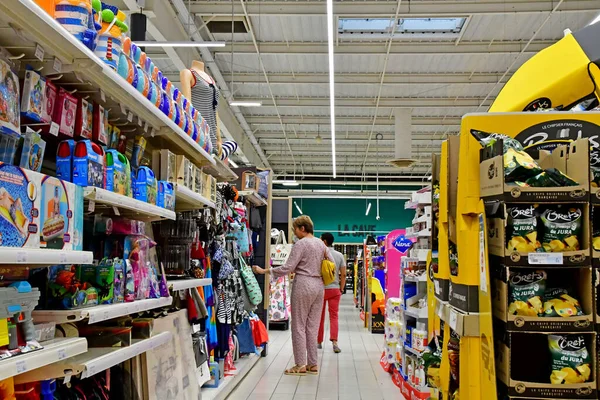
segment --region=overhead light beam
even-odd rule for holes
[[[197,47],[195,48],[204,47],[225,47],[225,42],[210,42],[188,41],[142,41],[134,43],[139,47],[177,47],[181,48],[186,47]]]
[[[334,47],[333,24],[334,20],[333,15],[333,0],[327,0],[327,9],[328,49],[329,71],[330,110],[331,138],[332,163],[333,171],[333,178],[335,179],[337,174],[336,171],[336,157],[335,134],[335,88],[334,77],[335,73],[334,66]]]

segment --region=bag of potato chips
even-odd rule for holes
[[[480,143],[482,147],[491,146],[498,140],[503,140],[503,153],[507,153],[508,149],[513,149],[519,151],[523,151],[524,149],[521,143],[515,139],[508,136],[504,134],[494,133],[490,133],[476,130],[472,129],[470,133]]]
[[[541,245],[537,238],[537,217],[536,208],[532,205],[523,205],[519,206],[515,205],[507,209],[508,216],[507,223],[507,231],[506,236],[508,240],[507,247],[507,252],[535,252]]]
[[[547,275],[544,270],[536,270],[531,272],[519,271],[514,271],[510,273],[509,280],[509,304],[508,311],[510,315],[530,316],[534,317],[543,313],[543,305],[542,301],[545,291]]]
[[[575,251],[580,249],[580,242],[579,237],[581,233],[582,221],[582,210],[577,207],[570,207],[570,208],[559,206],[551,206],[542,212],[541,217],[541,221],[543,225],[542,246],[539,250],[545,252],[558,252]]]
[[[567,290],[562,288],[557,288],[553,289],[547,289],[544,296],[543,315],[545,317],[565,317],[580,316],[584,314],[578,300],[571,296],[569,294]]]
[[[550,378],[551,384],[567,384],[584,383],[589,380],[591,373],[590,362],[591,364],[591,358],[586,346],[584,335],[548,335],[549,348],[552,360],[551,364],[552,372]]]

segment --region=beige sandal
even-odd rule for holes
[[[286,369],[284,372],[285,375],[300,376],[305,376],[307,372],[305,366],[300,366],[296,365],[289,369]]]
[[[307,373],[313,375],[318,375],[319,372],[318,367],[317,365],[310,365],[312,366],[307,366]]]

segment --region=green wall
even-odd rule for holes
[[[367,202],[363,199],[357,199],[293,198],[305,215],[309,215],[315,224],[315,235],[319,236],[322,232],[331,232],[335,237],[335,241],[339,243],[361,243],[369,231],[376,235],[385,235],[395,229],[409,227],[414,216],[414,210],[404,210],[405,200],[380,200],[380,221],[376,220],[376,199],[367,200],[372,204],[369,215],[365,216]],[[300,215],[299,211],[292,205],[293,218]],[[351,231],[349,233],[338,231]]]

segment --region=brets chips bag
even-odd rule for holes
[[[541,245],[537,238],[537,219],[536,210],[533,205],[516,205],[507,209],[508,213],[507,234],[508,241],[507,246],[507,252],[535,252]]]
[[[543,315],[545,317],[570,317],[583,315],[582,309],[578,300],[571,296],[569,294],[567,290],[562,288],[556,288],[554,289],[547,289],[544,296]]]
[[[515,271],[510,273],[509,280],[509,306],[508,311],[510,315],[530,316],[534,317],[543,313],[543,305],[542,300],[544,296],[547,276],[546,272],[542,270],[529,271]]]
[[[584,335],[548,335],[548,342],[552,360],[551,365],[552,371],[550,377],[551,384],[567,384],[584,383],[589,380],[591,373],[591,358],[586,346]]]
[[[580,242],[579,237],[581,233],[582,225],[582,210],[578,207],[563,207],[559,205],[555,206],[550,206],[541,213],[541,220],[543,227],[542,241],[543,251],[548,252],[558,252],[575,251],[580,249]]]

